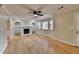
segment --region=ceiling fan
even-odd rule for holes
[[[21,6],[27,10],[30,10],[26,13],[29,14],[31,14],[36,17],[39,16],[44,16],[46,14],[52,14],[48,12],[46,12],[44,14],[43,10],[45,6],[46,8],[46,4],[43,4],[38,7],[40,8],[34,9],[30,8],[28,5],[20,4],[20,6]],[[3,7],[8,14],[10,14],[6,7],[2,4],[0,4],[0,7]],[[65,6],[61,5],[55,10],[60,10],[64,8],[64,7]],[[34,7],[34,6],[33,5],[33,7]]]
[[[35,11],[33,12],[34,16],[43,16],[42,11]]]
[[[23,7],[29,10],[29,12],[27,13],[33,14],[35,16],[44,16],[46,14],[52,14],[50,13],[45,12],[45,13],[42,11],[46,5],[47,4],[42,4],[42,6],[41,4],[39,8],[35,10],[26,5],[20,5]],[[59,5],[59,8],[58,6],[56,10],[60,10],[64,8],[64,6],[63,5]]]
[[[35,10],[25,5],[20,5],[23,7],[29,10],[29,12],[27,13],[33,14],[35,16],[44,16],[43,12],[41,11],[45,6],[45,4],[41,5],[38,9]]]

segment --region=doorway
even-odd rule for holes
[[[75,15],[75,46],[79,47],[79,13],[78,11]]]

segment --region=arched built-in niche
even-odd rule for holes
[[[23,25],[22,21],[18,20],[17,20],[15,21],[14,22],[14,26],[22,26]]]

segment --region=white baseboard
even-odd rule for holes
[[[75,46],[75,44],[67,42],[66,41],[60,40],[54,37],[52,37],[48,35],[40,33],[37,33],[43,35],[44,35],[51,38],[64,43],[67,44],[74,46]]]
[[[3,53],[6,48],[8,44],[6,43],[1,53],[0,54],[4,54]]]
[[[64,43],[67,44],[74,46],[75,46],[75,44],[67,42],[68,41],[65,41],[54,38],[56,40]],[[51,38],[52,38],[52,37],[51,36]]]

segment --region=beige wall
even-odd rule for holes
[[[75,18],[74,17],[75,13],[79,11],[79,9],[73,9],[75,10],[68,11],[64,13],[56,15],[55,16],[55,20],[54,18],[55,23],[54,32],[54,37],[58,39],[67,43],[69,43],[75,45]]]
[[[55,23],[55,26],[54,29],[55,27],[54,32],[54,37],[58,39],[69,43],[74,44],[74,19],[73,12],[66,12],[68,13],[58,14],[60,15],[55,15],[55,21],[54,19]]]

